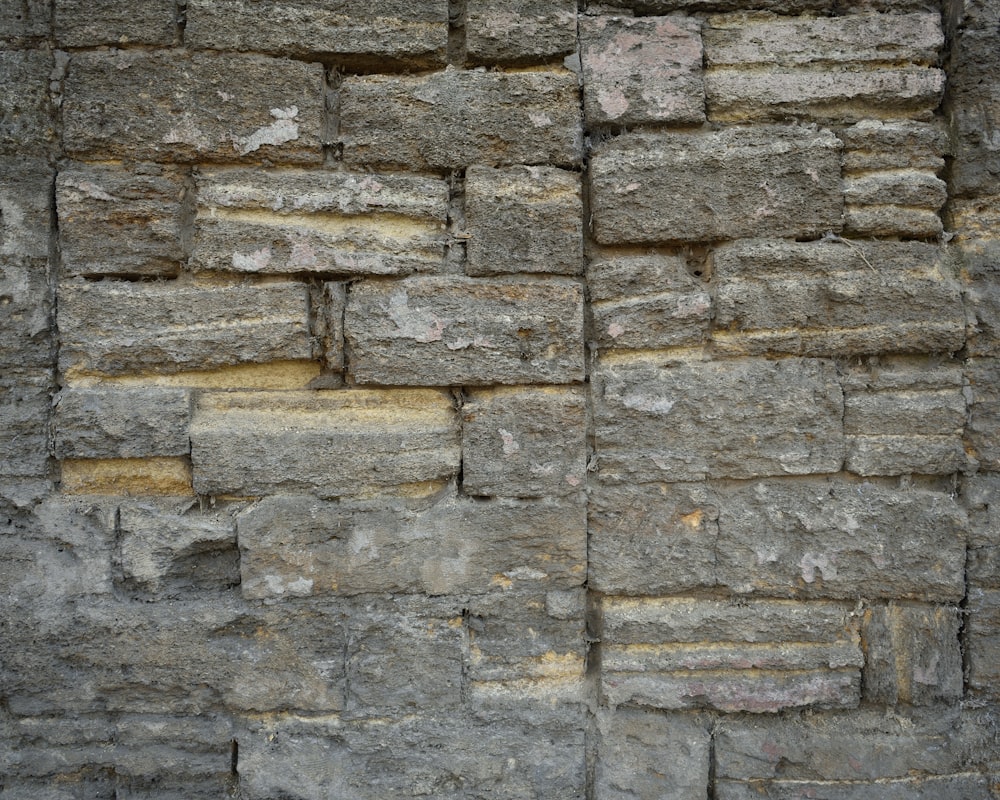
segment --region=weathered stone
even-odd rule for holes
[[[189,498],[193,493],[190,459],[183,457],[149,457],[129,459],[67,459],[60,462],[60,490],[66,494],[149,496],[176,496]]]
[[[57,458],[140,458],[150,456],[180,456],[189,453],[188,427],[191,403],[190,393],[184,389],[164,388],[115,388],[65,389],[56,397],[53,423],[54,433],[54,452]]]
[[[16,3],[4,3],[0,8],[0,43],[5,47],[24,45],[36,42],[48,36],[50,28],[51,5],[50,0],[21,0]]]
[[[582,583],[586,573],[586,520],[583,505],[549,500],[528,502],[501,499],[485,503],[449,493],[421,500],[322,502],[313,497],[266,497],[240,515],[238,525],[244,596],[251,599],[308,596],[345,595],[375,592],[422,592],[435,595],[488,591],[498,581],[501,585],[570,587]]]
[[[157,503],[146,501],[127,501],[119,509],[119,528],[121,568],[126,587],[152,591],[168,590],[172,593],[197,589],[228,589],[240,584],[240,563],[236,537],[235,508],[222,506],[205,512],[197,510],[194,501]]]
[[[864,696],[867,701],[892,706],[899,704],[928,705],[937,702],[954,702],[963,696],[962,652],[959,645],[960,611],[956,607],[902,606],[892,603],[887,605],[878,605],[866,610],[862,635],[865,645],[866,661],[863,674]]]
[[[195,489],[202,494],[247,496],[274,493],[311,493],[325,498],[376,491],[402,492],[406,485],[448,480],[456,473],[459,463],[459,437],[454,410],[447,394],[431,390],[344,390],[317,392],[206,393],[199,399],[190,430]]]
[[[667,709],[710,707],[725,711],[775,712],[790,707],[852,708],[858,704],[860,692],[860,666],[865,662],[859,646],[858,623],[847,608],[833,604],[760,601],[738,606],[724,601],[664,598],[647,599],[603,598],[603,614],[601,691],[610,705],[629,703]]]
[[[967,578],[971,586],[1000,589],[1000,473],[979,473],[965,477],[962,488],[962,498],[969,515]]]
[[[1000,694],[1000,589],[970,588],[968,593],[967,616],[964,626],[964,649],[967,661],[967,683],[969,692],[976,696],[997,699]]]
[[[253,56],[198,53],[186,57],[177,51],[120,50],[75,53],[65,82],[63,110],[63,140],[70,155],[93,160],[123,158],[168,161],[210,160],[229,161],[266,159],[276,163],[321,163],[322,156],[323,71],[321,65]]]
[[[593,321],[593,334],[600,348],[647,349],[700,344],[706,340],[713,313],[713,302],[705,284],[689,271],[685,260],[681,256],[655,255],[602,256],[591,260],[587,268],[587,275]]]
[[[49,413],[51,406],[51,372],[43,370],[4,370],[0,385],[0,479],[33,478],[45,478],[48,474],[48,459]]]
[[[527,63],[554,59],[573,52],[577,45],[577,8],[573,0],[467,0],[465,8],[465,41],[468,60],[477,63],[488,64],[503,63]]]
[[[332,272],[351,274],[401,274],[417,271],[438,271],[444,255],[444,230],[448,208],[448,185],[442,180],[426,177],[391,175],[380,176],[329,171],[255,170],[237,169],[203,170],[197,178],[198,194],[195,245],[191,264],[199,269],[260,273]]]
[[[840,783],[834,783],[806,780],[783,781],[779,780],[756,783],[737,783],[723,780],[716,783],[717,800],[756,800],[763,795],[774,800],[795,800],[802,797],[821,796],[830,800],[937,800],[941,798],[961,798],[965,800],[992,800],[991,782],[987,775],[963,773],[954,775],[906,778],[868,782],[847,781]]]
[[[635,360],[628,357],[617,360],[604,358],[595,372],[594,412],[596,453],[601,477],[611,482],[685,481],[716,477],[747,478],[771,475],[839,472],[844,454],[841,426],[843,399],[833,363],[809,359],[787,359],[776,361],[741,360],[721,362]]]
[[[996,44],[996,25],[999,17],[990,3],[976,5],[964,4],[955,11],[965,12],[961,27],[952,33],[951,60],[949,66],[949,116],[954,132],[953,142],[954,150],[950,177],[951,191],[954,196],[971,197],[1000,193],[1000,151],[995,140],[994,132],[1000,124],[1000,87],[992,78],[997,67]]]
[[[743,11],[751,4],[753,8],[785,15],[817,12],[844,13],[844,8],[834,0],[756,0],[749,5],[745,0],[616,0],[615,5],[632,9],[641,14],[660,14],[678,10],[719,12],[726,11]],[[933,0],[852,0],[849,7],[851,11],[882,11],[886,12],[929,11],[939,9]]]
[[[549,167],[514,167],[502,169],[473,165],[466,170],[465,209],[468,260],[466,268],[467,274],[478,276],[502,273],[536,272],[545,273],[579,274],[583,260],[583,213],[579,174]]]
[[[106,282],[67,282],[60,285],[58,322],[61,337],[60,366],[69,375],[93,373],[114,374],[149,371],[168,372],[289,359],[308,359],[313,355],[309,327],[309,303],[306,285],[296,283],[222,286],[187,284]]]
[[[877,173],[845,178],[844,185],[846,206],[845,211],[846,231],[865,236],[900,236],[929,238],[940,234],[943,228],[938,212],[947,198],[946,184],[934,175],[925,171],[907,170],[903,171]]]
[[[53,169],[43,158],[19,156],[0,157],[0,264],[20,263],[29,259],[36,260],[48,259],[49,254],[52,202]]]
[[[964,288],[964,298],[968,316],[966,350],[969,357],[1000,356],[1000,244],[986,237],[992,236],[990,229],[1000,216],[992,210],[997,198],[989,197],[975,202],[956,203],[952,214],[956,230],[961,232],[959,252]],[[980,230],[969,231],[970,222],[983,226]]]
[[[752,354],[782,352],[804,355],[853,355],[861,353],[911,352],[948,352],[960,349],[964,339],[964,312],[959,284],[953,276],[942,247],[914,242],[857,242],[839,239],[805,243],[753,240],[720,246],[713,254],[713,274],[719,283],[713,343],[725,354]]]
[[[24,51],[14,50],[0,50],[0,85],[4,85],[4,92],[0,96],[0,154],[11,154],[21,156],[29,154],[43,154],[56,138],[52,114],[53,109],[49,94],[49,77],[54,65],[53,57],[46,49]]]
[[[186,258],[182,242],[182,200],[185,193],[184,178],[178,170],[154,165],[143,165],[130,169],[112,165],[71,164],[60,171],[57,180],[57,201],[63,275],[174,275]]]
[[[594,146],[590,170],[593,229],[598,243],[607,244],[710,241],[755,236],[811,237],[841,228],[842,196],[840,190],[839,140],[829,132],[790,127],[757,127],[753,129],[734,128],[710,133],[627,134]]]
[[[585,396],[577,389],[531,388],[527,389],[495,389],[471,393],[463,408],[463,490],[473,495],[525,497],[568,494],[580,491],[586,478]]]
[[[883,365],[861,366],[849,370],[845,378],[845,410],[844,425],[847,442],[846,469],[864,475],[885,475],[914,473],[945,474],[967,467],[967,457],[961,439],[966,418],[966,401],[961,370],[957,362],[930,368],[922,364],[888,362]]]
[[[568,383],[583,380],[583,298],[580,284],[566,280],[552,280],[545,283],[512,279],[488,281],[450,278],[416,278],[397,282],[361,282],[350,287],[345,322],[346,343],[350,359],[350,370],[356,382],[394,385],[463,385],[531,383]]]
[[[52,294],[49,284],[48,261],[41,259],[20,259],[0,254],[0,365],[6,371],[19,368],[38,369],[50,365],[54,359],[52,336]],[[0,216],[4,209],[0,206]]]
[[[966,442],[971,449],[973,457],[979,462],[980,468],[995,471],[1000,469],[1000,359],[992,358],[973,358],[965,361],[965,374],[968,380],[971,393],[969,405],[969,419],[965,429]]]
[[[581,17],[580,28],[585,114],[588,125],[631,125],[649,123],[699,123],[705,120],[702,68],[703,55],[701,33],[701,21],[694,17],[599,17]]]
[[[126,0],[57,0],[54,4],[54,31],[57,42],[64,47],[88,47],[107,44],[116,45],[140,44],[155,45],[169,45],[174,42],[178,22],[176,0],[147,0],[137,5]]]
[[[845,210],[845,232],[858,236],[895,236],[911,238],[927,238],[939,236],[943,230],[943,224],[937,212],[929,209],[895,205],[888,203],[876,205],[846,205]]]
[[[344,319],[346,308],[346,300],[347,284],[340,282],[324,282],[320,309],[316,315],[319,339],[326,365],[329,369],[342,371],[344,367]],[[339,383],[328,388],[338,388]]]
[[[862,484],[804,481],[762,482],[717,494],[719,529],[715,574],[719,582],[741,592],[757,592],[773,596],[902,598],[957,602],[963,595],[967,520],[955,502],[941,493],[911,489],[903,491]]]
[[[844,144],[843,165],[845,173],[851,174],[893,170],[921,170],[935,174],[945,167],[944,157],[949,151],[948,133],[940,123],[927,123],[912,121],[885,121],[866,119],[837,132]]]
[[[704,797],[710,770],[710,736],[705,726],[696,719],[679,715],[667,715],[636,709],[622,708],[598,713],[599,738],[597,755],[595,797],[599,800],[630,800],[634,798],[659,798],[663,800],[699,800]]]
[[[301,57],[336,56],[338,62],[357,68],[376,66],[383,70],[390,64],[417,67],[440,66],[444,65],[448,34],[448,0],[377,0],[361,5],[345,0],[270,0],[248,4],[239,0],[187,0],[185,43],[196,48],[262,52]]]
[[[661,484],[609,486],[598,484],[590,488],[588,522],[588,583],[595,590],[609,594],[671,594],[699,587],[715,585],[719,513],[714,492],[704,484]]]
[[[549,164],[566,168],[579,164],[583,152],[576,75],[567,71],[509,73],[448,70],[423,76],[374,75],[345,77],[340,92],[340,139],[343,145],[345,162],[351,165],[386,165],[412,169],[442,169],[463,167],[473,164]]]

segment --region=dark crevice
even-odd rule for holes
[[[465,66],[467,57],[466,38],[466,21],[467,17],[466,0],[449,0],[448,19],[448,33],[447,60],[449,65],[460,67]]]

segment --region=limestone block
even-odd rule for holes
[[[962,497],[969,514],[969,546],[967,568],[967,577],[970,585],[995,589],[1000,589],[1000,475],[993,473],[980,473],[965,477],[962,487]]]
[[[49,95],[49,77],[54,67],[54,61],[50,52],[44,49],[28,50],[0,50],[0,85],[4,85],[4,91],[0,98],[0,154],[33,155],[43,155],[55,140],[55,129],[53,119],[53,108]]]
[[[642,15],[659,14],[681,10],[692,12],[703,12],[740,11],[748,8],[748,3],[743,0],[617,0],[615,5],[632,9]],[[751,4],[754,9],[770,11],[784,15],[814,12],[844,12],[844,7],[837,5],[836,0],[756,0]],[[852,0],[850,10],[868,10],[888,12],[927,11],[938,8],[931,0]]]
[[[14,47],[27,45],[47,37],[50,29],[51,3],[47,0],[24,0],[17,3],[6,3],[0,6],[0,43],[7,47]]]
[[[715,477],[747,478],[771,475],[839,472],[843,457],[841,422],[843,402],[833,363],[814,359],[738,360],[719,362],[683,361],[660,363],[653,360],[603,358],[594,375],[595,446],[600,476],[611,482],[687,481]]]
[[[1000,470],[1000,359],[992,358],[975,358],[965,361],[965,374],[968,379],[971,396],[969,407],[969,418],[965,431],[966,444],[971,447],[973,457],[979,462],[980,468],[993,471]]]
[[[677,598],[646,599],[605,597],[602,603],[603,617],[601,690],[609,705],[630,704],[673,710],[705,706],[724,711],[772,712],[794,707],[849,708],[857,706],[860,696],[860,667],[865,662],[859,645],[858,622],[846,607],[830,603],[797,603],[773,600],[736,605],[724,601]]]
[[[223,162],[268,160],[275,163],[318,163],[322,161],[323,70],[321,65],[247,55],[184,54],[174,51],[119,50],[74,53],[65,83],[63,108],[64,140],[69,155],[94,160],[123,158],[156,161],[214,160]]]
[[[949,91],[952,110],[951,117],[954,128],[954,157],[950,178],[952,195],[958,197],[975,197],[1000,193],[1000,153],[992,135],[1000,123],[1000,87],[993,78],[997,71],[996,13],[974,13],[991,8],[987,3],[974,10],[974,6],[965,7],[964,28],[958,31],[949,70]]]
[[[867,701],[894,706],[898,704],[928,705],[938,702],[955,702],[963,696],[963,670],[959,634],[961,626],[960,610],[956,607],[898,605],[891,603],[887,605],[877,605],[866,610],[862,636],[865,643],[864,696]]]
[[[961,508],[945,494],[914,489],[900,490],[843,482],[765,481],[726,491],[720,489],[715,501],[718,505],[717,581],[739,592],[759,592],[766,595],[844,598],[906,598],[955,602],[963,597],[967,520]]]
[[[907,120],[886,121],[866,119],[840,131],[838,135],[844,143],[843,164],[845,173],[852,174],[896,170],[920,170],[936,174],[945,167],[944,157],[949,151],[948,133],[940,123],[926,123]]]
[[[583,261],[583,212],[579,174],[550,167],[512,167],[501,170],[474,164],[466,170],[465,201],[465,230],[469,236],[467,243],[467,274],[476,276],[523,272],[579,274]]]
[[[583,380],[583,297],[580,284],[558,278],[543,283],[520,279],[488,280],[427,277],[395,282],[360,282],[351,286],[345,319],[345,333],[351,373],[357,382],[390,385],[462,385],[535,383],[568,383]]]
[[[65,459],[60,464],[60,489],[64,494],[83,495],[167,496],[190,498],[193,493],[190,459],[183,457],[149,457],[145,458],[104,459]]]
[[[593,230],[598,243],[610,244],[713,241],[755,236],[813,237],[841,227],[842,199],[840,187],[840,141],[829,132],[790,127],[758,126],[752,129],[736,128],[706,133],[625,134],[594,146],[590,172]]]
[[[415,271],[432,272],[439,270],[444,254],[444,230],[448,209],[448,185],[442,180],[426,177],[359,174],[324,171],[223,169],[202,171],[197,178],[198,196],[195,243],[191,264],[197,269],[260,273],[332,272],[350,274],[403,274]]]
[[[585,397],[578,389],[528,388],[524,389],[496,389],[471,392],[463,408],[463,489],[474,495],[522,497],[564,495],[580,491],[586,478]]]
[[[126,0],[57,0],[54,4],[54,31],[58,44],[62,47],[89,47],[106,44],[113,45],[145,44],[150,45],[170,45],[174,42],[178,24],[176,0],[145,0],[139,5]]]
[[[167,372],[293,359],[309,359],[312,355],[307,287],[300,283],[218,286],[193,284],[107,282],[65,282],[60,286],[58,323],[61,336],[60,367],[69,374],[122,374],[147,371]]]
[[[41,260],[48,258],[51,221],[53,170],[45,159],[22,155],[0,157],[0,263],[16,263],[26,259]]]
[[[452,491],[427,499],[323,502],[308,496],[265,497],[238,517],[243,595],[249,599],[270,599],[389,592],[439,595],[483,592],[499,585],[569,587],[581,584],[586,575],[586,519],[584,506],[577,502],[545,500],[529,502],[505,499],[483,502],[455,495]]]
[[[522,63],[551,60],[573,52],[577,46],[577,7],[573,0],[467,0],[465,8],[465,40],[468,61],[481,64],[508,63]]]
[[[964,632],[964,648],[968,664],[967,684],[969,692],[974,696],[997,699],[1000,682],[1000,589],[970,588],[968,595],[967,615]]]
[[[967,329],[967,353],[969,357],[1000,356],[1000,244],[992,240],[994,227],[998,216],[992,210],[998,198],[986,198],[976,202],[955,202],[956,208],[952,213],[956,228],[964,234],[958,248],[961,260],[965,302],[969,318]],[[965,233],[972,225],[982,225],[982,230]],[[985,238],[970,238],[981,234]]]
[[[195,489],[201,494],[251,496],[273,493],[311,493],[325,498],[377,491],[401,492],[408,485],[448,480],[457,472],[459,461],[459,436],[454,412],[448,395],[434,390],[347,390],[228,393],[206,393],[200,397],[191,426],[192,458]]]
[[[624,255],[595,256],[587,265],[587,275],[593,321],[593,334],[599,347],[614,349],[652,349],[701,344],[706,340],[713,315],[713,301],[707,287],[697,276],[690,273],[684,259],[680,256],[662,254]]]
[[[756,783],[740,783],[722,780],[716,783],[717,800],[755,800],[761,796],[760,792],[765,791],[768,797],[785,798],[820,793],[829,800],[926,800],[948,797],[990,800],[990,779],[986,774],[964,773],[942,776],[932,776],[861,782],[850,780],[842,782],[828,782],[808,780],[783,781],[779,780]]]
[[[54,359],[51,331],[52,321],[52,294],[49,284],[49,272],[47,260],[22,258],[0,255],[0,347],[0,363],[5,371],[12,368],[41,369],[51,364]]]
[[[377,64],[383,69],[389,64],[423,68],[444,65],[448,38],[448,0],[375,0],[360,4],[346,0],[270,0],[248,4],[239,0],[187,0],[185,43],[189,47],[273,53],[298,57],[336,56],[339,63],[347,62],[357,68]]]
[[[582,139],[576,75],[567,71],[497,72],[448,70],[421,76],[381,75],[347,76],[340,90],[340,136],[346,164],[396,166],[405,169],[445,169],[462,167],[477,163],[497,165],[538,164],[571,167],[581,163]]]
[[[715,585],[717,572],[718,509],[715,492],[704,484],[658,484],[609,486],[599,483],[590,487],[588,521],[588,580],[591,587],[606,594],[662,595]]]
[[[138,458],[152,456],[180,456],[189,453],[188,427],[190,419],[191,399],[189,391],[177,388],[66,388],[56,397],[53,422],[54,434],[54,453],[57,458]]]
[[[0,477],[5,480],[20,478],[45,478],[48,473],[48,442],[52,376],[48,370],[4,370],[0,385]]]
[[[68,164],[57,176],[57,201],[63,275],[171,275],[176,273],[186,258],[182,244],[182,202],[185,192],[184,177],[178,169],[149,164],[128,169],[117,165]]]

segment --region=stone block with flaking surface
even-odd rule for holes
[[[467,0],[465,7],[465,41],[468,61],[480,64],[550,62],[573,52],[577,46],[577,7],[573,0]]]

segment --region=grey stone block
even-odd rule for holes
[[[462,385],[536,383],[568,383],[583,380],[583,296],[580,284],[567,280],[551,280],[543,283],[525,280],[481,280],[450,278],[418,278],[395,282],[361,282],[351,286],[344,325],[351,373],[357,382],[391,385]]]
[[[843,459],[842,415],[843,399],[833,363],[808,359],[785,359],[778,361],[739,360],[719,362],[637,360],[629,356],[619,360],[603,359],[594,375],[595,445],[600,477],[612,482],[687,481],[715,477],[747,478],[774,475],[790,475],[840,471]]]
[[[0,9],[0,42],[6,47],[22,46],[38,42],[48,36],[50,29],[51,3],[47,0],[23,0],[17,3],[4,3]]]
[[[51,407],[52,375],[48,370],[5,370],[0,383],[0,477],[6,480],[20,478],[46,478],[49,470],[48,462],[49,415]]]
[[[247,55],[183,54],[172,51],[121,50],[74,53],[65,83],[63,108],[64,138],[68,154],[83,159],[98,160],[123,158],[156,161],[268,161],[276,163],[320,163],[322,159],[323,70],[321,65]]]
[[[841,229],[842,198],[840,190],[840,141],[828,131],[812,131],[804,128],[759,126],[701,133],[626,134],[594,146],[590,170],[593,231],[598,243],[609,244],[716,241],[753,236],[804,237]]]
[[[445,181],[428,177],[358,174],[330,171],[211,169],[201,171],[197,177],[198,197],[195,243],[191,264],[197,269],[260,273],[329,272],[351,274],[398,274],[439,271],[444,255],[444,231],[448,210],[448,187]]]
[[[1000,590],[983,588],[969,588],[966,610],[967,616],[964,626],[964,647],[967,663],[967,690],[972,696],[996,700],[1000,694],[1000,611]]]
[[[578,389],[527,388],[523,389],[497,389],[471,392],[463,408],[463,490],[474,495],[522,497],[563,495],[580,492],[586,479],[585,396]]]
[[[992,210],[996,199],[988,197],[978,201],[956,201],[952,214],[956,229],[963,233],[958,249],[964,286],[964,299],[968,315],[966,351],[969,357],[1000,357],[1000,245],[992,237],[997,219]]]
[[[505,273],[535,272],[540,273],[579,274],[583,260],[583,212],[579,174],[550,167],[512,167],[501,170],[474,164],[466,170],[465,213],[467,240],[467,274],[477,276]]]
[[[448,70],[423,76],[370,75],[345,77],[340,94],[340,135],[346,164],[399,166],[405,169],[450,169],[479,163],[492,165],[537,164],[571,167],[581,163],[582,139],[576,75],[567,71],[510,73]]]
[[[63,47],[90,47],[100,45],[128,45],[132,44],[167,45],[174,43],[178,22],[176,0],[145,0],[141,5],[124,0],[58,0],[54,4],[54,32],[58,44]]]
[[[979,473],[964,477],[961,493],[963,504],[968,509],[969,521],[967,579],[972,586],[1000,589],[1000,473]]]
[[[182,202],[186,189],[180,170],[149,164],[128,169],[117,165],[71,164],[60,171],[57,180],[57,201],[63,275],[171,275],[176,273],[186,258],[182,242]]]
[[[872,119],[866,119],[837,133],[844,143],[843,164],[845,173],[852,174],[902,169],[907,170],[922,170],[936,175],[945,165],[944,157],[949,151],[948,133],[940,123],[927,123],[905,120],[884,121]]]
[[[954,159],[950,176],[952,195],[959,197],[976,197],[1000,192],[1000,155],[992,141],[992,132],[1000,122],[1000,88],[991,78],[997,69],[996,32],[997,14],[989,3],[964,8],[964,19],[960,17],[961,27],[954,32],[953,59],[949,66],[949,85],[954,133]]]
[[[54,143],[56,135],[53,114],[54,109],[49,96],[49,78],[55,63],[51,53],[44,49],[29,50],[0,50],[0,85],[4,85],[4,92],[0,96],[0,154],[19,155],[43,155]]]
[[[306,285],[297,283],[221,286],[189,284],[105,282],[67,282],[60,285],[58,323],[61,336],[60,367],[69,374],[123,374],[149,371],[164,372],[215,368],[228,365],[311,358],[314,352],[309,327],[309,303]]]
[[[961,798],[965,800],[991,800],[990,778],[986,775],[965,773],[956,775],[907,778],[869,782],[846,781],[839,783],[807,780],[783,781],[779,780],[750,784],[721,781],[717,784],[717,800],[755,800],[762,795],[775,800],[788,800],[821,792],[823,797],[832,800],[936,800],[940,798]]]
[[[965,361],[965,374],[968,380],[971,393],[969,405],[969,418],[965,430],[965,439],[981,469],[995,471],[1000,469],[1000,359],[992,358],[972,358]]]
[[[445,393],[429,390],[345,390],[230,393],[206,393],[199,398],[191,428],[194,486],[200,494],[250,496],[274,493],[311,493],[323,497],[364,494],[373,491],[404,492],[407,485],[449,480],[457,472],[459,461],[459,433],[450,399]]]
[[[481,64],[508,63],[526,63],[551,60],[573,52],[577,46],[577,7],[573,0],[468,0],[465,9],[465,40],[468,61]]]

